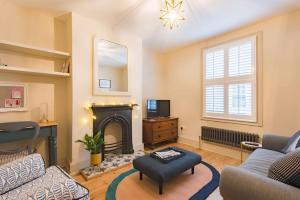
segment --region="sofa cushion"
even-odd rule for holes
[[[40,154],[34,154],[18,159],[14,161],[0,166],[0,194],[2,194],[17,187],[35,179],[45,174],[45,165],[43,160]]]
[[[281,151],[283,153],[288,153],[294,150],[299,147],[298,144],[298,143],[300,140],[300,131],[296,132],[293,136],[289,138],[288,143]]]
[[[285,155],[285,154],[278,152],[270,150],[264,149],[256,149],[241,166],[241,168],[243,168],[249,171],[260,175],[267,176],[269,168],[273,162]]]
[[[88,191],[83,187],[79,185],[59,168],[54,166],[48,168],[45,175],[32,181],[31,181],[0,196],[0,200],[24,199],[28,199],[32,200],[39,199],[62,199],[66,200],[71,199],[88,199]]]
[[[287,184],[300,188],[300,148],[289,153],[275,161],[269,168],[268,177]]]

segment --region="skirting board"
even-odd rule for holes
[[[88,167],[90,162],[90,158],[86,159],[82,161],[78,162],[74,162],[74,161],[69,164],[70,174],[73,176],[79,174],[81,170]],[[144,150],[144,144],[142,143],[143,144],[134,145],[133,147],[135,151],[142,150]]]
[[[199,145],[199,141],[194,139],[187,138],[185,137],[179,136],[178,139],[178,143],[180,143],[192,146],[197,148],[201,147]]]
[[[193,139],[185,137],[180,136],[178,139],[178,142],[184,144],[185,144],[205,150],[216,153],[236,159],[240,159],[240,154],[241,156],[239,149],[230,147],[228,146],[212,143],[207,142],[203,141],[199,141],[199,139]]]

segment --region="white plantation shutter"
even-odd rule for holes
[[[229,114],[239,115],[243,115],[250,116],[252,112],[252,84],[250,83],[244,83],[242,84],[230,84],[229,87],[229,91],[228,95],[229,101]]]
[[[213,48],[206,49],[203,54],[204,58],[203,89],[203,113],[204,117],[256,122],[257,121],[256,112],[256,36],[251,37],[224,44]]]
[[[252,59],[254,51],[252,51],[253,46],[250,40],[247,42],[240,45],[236,45],[229,48],[228,58],[229,60],[228,66],[229,70],[229,76],[232,77],[239,76],[248,75],[252,74],[253,66]]]
[[[217,85],[213,86],[207,86],[206,89],[206,112],[209,113],[224,113],[224,86],[222,85]]]
[[[206,79],[210,79],[223,78],[224,76],[224,50],[222,49],[214,52],[208,53],[206,56],[206,64],[207,62],[206,69]]]

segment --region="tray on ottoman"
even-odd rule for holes
[[[140,180],[142,180],[143,174],[147,175],[148,177],[157,182],[158,182],[159,186],[159,193],[162,194],[163,190],[163,184],[173,178],[177,176],[185,171],[189,169],[191,169],[193,175],[194,171],[194,166],[201,163],[201,156],[195,153],[182,149],[175,147],[171,147],[185,153],[185,155],[179,158],[168,163],[163,163],[157,159],[150,156],[151,155],[146,155],[133,160],[133,165],[135,169],[139,170],[140,174]]]

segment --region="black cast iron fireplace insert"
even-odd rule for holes
[[[121,150],[122,154],[130,154],[134,153],[132,142],[132,109],[133,109],[132,105],[109,105],[105,106],[97,105],[93,105],[92,108],[93,112],[96,117],[93,122],[93,133],[94,135],[101,131],[101,136],[103,140],[104,140],[105,129],[111,122],[115,122],[119,124],[122,130],[122,140],[119,142],[109,144],[104,141],[104,145],[101,146],[102,162],[105,158],[106,153],[115,152],[118,150]]]

